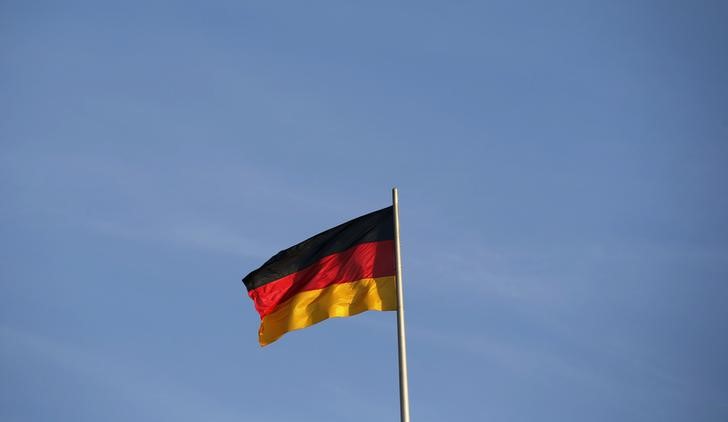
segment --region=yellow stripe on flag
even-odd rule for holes
[[[369,278],[356,281],[331,285],[322,289],[301,292],[282,304],[274,311],[263,318],[259,331],[259,343],[264,346],[273,342],[287,332],[304,328],[333,317],[348,317],[368,310],[389,311],[397,309],[396,285],[395,276],[389,276],[378,278]]]

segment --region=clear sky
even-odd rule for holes
[[[298,331],[263,349],[257,345],[258,317],[239,279],[275,253],[333,225],[390,204],[390,187],[400,188],[413,421],[727,421],[728,409],[728,6],[722,1],[261,2],[53,1],[3,1],[0,6],[0,419],[4,421],[398,421],[395,313],[371,312]]]

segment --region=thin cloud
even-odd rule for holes
[[[151,225],[147,224],[134,226],[119,222],[98,220],[87,222],[87,227],[92,231],[117,238],[129,240],[137,240],[211,252],[229,255],[261,259],[266,255],[260,251],[270,250],[270,247],[258,241],[234,234],[235,230],[211,223],[187,222],[166,225],[162,222]]]
[[[179,384],[170,382],[155,374],[147,368],[138,368],[113,356],[93,351],[89,349],[40,334],[0,324],[0,336],[3,352],[11,355],[15,354],[21,356],[26,360],[31,359],[56,366],[70,373],[75,377],[104,391],[112,391],[119,396],[119,400],[127,401],[148,416],[150,420],[198,421],[205,420],[224,422],[240,421],[241,417],[267,421],[259,415],[243,414],[223,407],[211,397],[205,397],[197,391],[181,388]]]

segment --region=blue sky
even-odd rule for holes
[[[393,184],[400,188],[413,421],[728,421],[728,47],[728,9],[724,2],[281,2],[4,2],[0,6],[0,234],[0,418],[4,421],[365,421],[398,419],[395,314],[372,312],[292,333],[265,349],[257,345],[258,317],[239,280],[274,253],[338,223],[388,205]]]

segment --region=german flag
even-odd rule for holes
[[[390,206],[347,222],[312,237],[273,256],[259,268],[242,279],[261,318],[259,333],[259,343],[264,346],[273,342],[287,332],[304,328],[332,317],[347,317],[369,310],[389,311],[397,309],[393,208]]]

